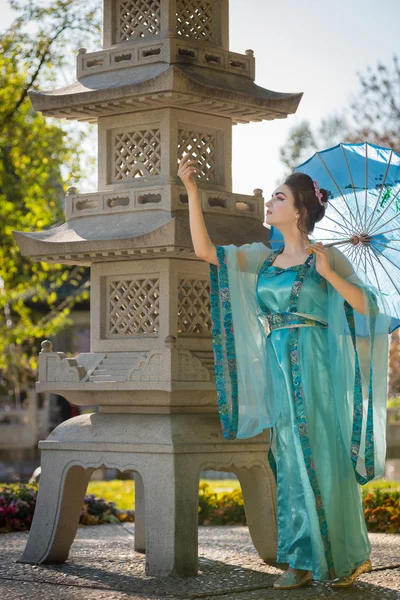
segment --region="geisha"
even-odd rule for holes
[[[223,434],[228,439],[253,437],[269,428],[271,441],[268,460],[276,481],[278,516],[277,521],[278,543],[276,561],[290,565],[273,585],[280,589],[298,588],[316,580],[326,582],[333,587],[348,587],[362,573],[371,571],[371,548],[363,512],[360,486],[384,474],[386,448],[386,421],[389,317],[380,291],[361,282],[350,261],[338,248],[325,246],[308,238],[316,223],[324,217],[329,194],[305,173],[292,173],[266,203],[266,222],[281,231],[284,243],[276,252],[260,242],[221,246],[214,245],[208,235],[201,210],[195,178],[197,161],[186,155],[180,162],[178,173],[188,191],[191,233],[196,256],[210,263],[210,300],[218,408]]]

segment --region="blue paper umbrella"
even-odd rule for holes
[[[384,296],[393,319],[391,330],[400,324],[400,155],[390,149],[364,142],[357,144],[340,144],[316,153],[302,164],[296,167],[294,171],[308,174],[318,182],[318,187],[328,189],[328,204],[324,218],[316,226],[309,238],[323,242],[327,246],[340,246],[341,251],[348,257],[360,277],[377,288]],[[275,247],[280,245],[282,237],[278,231],[271,229],[271,241]]]

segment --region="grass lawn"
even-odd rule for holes
[[[89,483],[87,493],[100,497],[109,502],[114,502],[120,510],[134,509],[134,480],[112,480],[110,481],[93,481]],[[200,484],[205,482],[209,484],[211,490],[220,493],[229,492],[236,488],[240,487],[238,480],[222,479],[224,480],[212,480],[200,479]],[[379,479],[360,487],[362,491],[371,491],[377,488],[384,490],[400,490],[400,481],[379,480]]]

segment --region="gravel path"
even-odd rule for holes
[[[162,578],[145,576],[145,555],[134,551],[134,524],[79,527],[77,536],[72,546],[68,561],[62,565],[29,565],[16,563],[23,550],[28,534],[24,532],[0,535],[0,600],[137,600],[193,600],[198,598],[204,600],[259,600],[281,598],[305,599],[338,597],[352,600],[393,599],[400,600],[400,535],[390,534],[371,534],[373,571],[359,577],[349,590],[336,590],[318,582],[298,590],[278,590],[271,587],[283,570],[264,563],[257,554],[252,544],[247,527],[199,527],[199,569],[197,577],[181,578],[173,576]]]

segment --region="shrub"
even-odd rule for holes
[[[206,482],[202,482],[199,487],[199,492],[198,521],[199,525],[231,525],[236,524],[245,525],[246,523],[242,493],[240,488],[236,488],[230,492],[226,492],[221,494],[211,491],[210,485]]]
[[[36,503],[37,491],[37,486],[33,486],[13,484],[13,485],[3,487],[0,491],[0,532],[16,531],[29,529],[31,524]]]
[[[80,524],[87,525],[91,525],[105,523],[118,523],[123,521],[134,522],[134,511],[125,510],[125,511],[118,510],[114,502],[107,502],[101,498],[97,498],[93,493],[88,495],[85,495],[83,508],[80,515]]]
[[[362,487],[362,491],[364,514],[368,532],[400,533],[400,490],[383,489],[387,482],[377,481]],[[198,525],[246,525],[246,519],[241,489],[238,487],[229,492],[218,493],[204,480],[199,487],[198,512]],[[30,528],[35,507],[38,488],[36,484],[13,484],[0,488],[0,532],[18,531]],[[134,522],[134,510],[119,510],[114,502],[108,501],[98,497],[94,494],[87,494],[84,499],[84,504],[80,516],[80,524],[89,525],[104,523],[114,523],[126,521]]]
[[[14,484],[0,488],[0,533],[25,530],[30,528],[35,508],[38,489],[36,484]],[[124,510],[118,510],[113,502],[106,502],[102,499],[91,494],[84,497],[84,505],[80,515],[79,523],[83,525],[90,525],[104,523],[114,523],[127,521],[131,522],[134,521],[134,511]]]
[[[364,495],[363,501],[364,513],[368,531],[374,532],[395,533],[400,533],[400,491],[396,491],[384,492],[377,488]]]
[[[90,481],[88,485],[87,493],[92,494],[109,502],[114,502],[119,509],[130,510],[134,508],[135,492],[134,494],[135,486],[135,481],[131,479],[126,480],[116,479],[115,480],[101,481]]]

